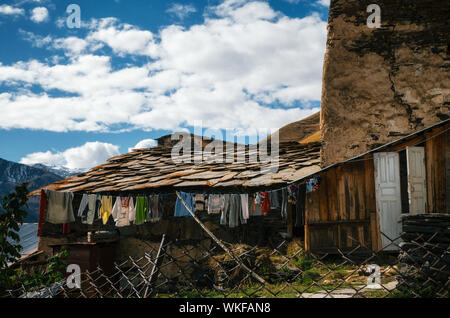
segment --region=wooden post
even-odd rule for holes
[[[151,292],[149,294],[149,288],[151,288],[156,279],[158,275],[161,264],[165,253],[162,254],[164,244],[165,240],[165,234],[163,234],[159,249],[158,250],[154,265],[151,273],[148,280],[144,295],[144,298],[146,298],[153,294],[153,287]]]

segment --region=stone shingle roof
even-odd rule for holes
[[[43,188],[59,191],[67,191],[75,193],[108,193],[112,194],[127,193],[146,193],[157,192],[188,191],[217,192],[248,192],[280,188],[292,181],[309,175],[320,170],[320,143],[301,144],[297,142],[284,142],[279,144],[279,151],[278,170],[269,171],[271,163],[250,163],[248,158],[256,152],[248,146],[245,146],[245,162],[237,163],[216,162],[184,163],[176,163],[171,159],[172,145],[163,145],[148,149],[136,149],[129,153],[111,158],[105,164],[95,167],[89,171],[52,184]],[[225,158],[231,153],[227,148],[209,159]],[[243,155],[243,150],[231,149],[232,155]],[[190,154],[184,156],[187,158],[193,158],[194,148]],[[39,195],[40,190],[36,190],[29,195]]]

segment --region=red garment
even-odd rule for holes
[[[40,237],[41,235],[42,225],[45,219],[46,212],[47,208],[47,197],[44,191],[42,190],[41,189],[40,200],[39,216],[38,223],[38,229],[37,236]]]
[[[63,234],[68,234],[70,231],[69,223],[65,223],[64,225],[63,223]]]
[[[269,213],[271,209],[270,194],[267,192],[262,192],[260,193],[261,197],[261,209],[265,217],[266,216],[268,212]]]

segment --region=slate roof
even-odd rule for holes
[[[245,162],[239,163],[219,163],[215,162],[187,163],[176,163],[171,159],[172,146],[167,144],[147,149],[136,149],[129,153],[111,158],[104,164],[96,167],[85,173],[80,174],[44,187],[56,191],[67,191],[75,193],[95,193],[106,194],[168,192],[179,191],[192,192],[227,193],[253,192],[265,189],[276,189],[285,186],[290,182],[314,173],[320,170],[320,143],[314,143],[302,144],[298,142],[284,142],[279,144],[279,162],[278,170],[268,172],[271,163],[249,163],[249,156],[254,155],[255,150],[245,145]],[[209,158],[226,158],[227,154],[243,156],[243,150],[231,149],[232,154],[224,147],[224,151]],[[189,154],[184,157],[192,159],[195,153],[193,148]],[[36,190],[29,195],[39,195],[40,190]]]

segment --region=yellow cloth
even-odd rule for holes
[[[109,218],[112,213],[112,208],[113,210],[112,203],[112,197],[110,196],[103,196],[101,200],[101,205],[100,214],[99,214],[103,221],[103,224],[106,224]]]

